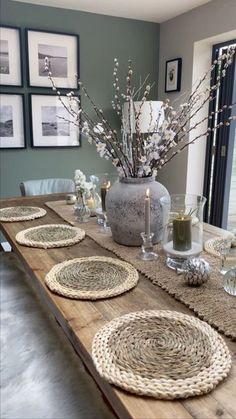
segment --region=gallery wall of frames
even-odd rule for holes
[[[31,135],[31,147],[36,148],[69,147],[79,147],[81,143],[80,132],[78,127],[68,121],[68,114],[54,90],[48,77],[48,73],[45,69],[45,58],[48,57],[48,67],[65,104],[68,100],[67,93],[78,88],[79,68],[79,35],[45,31],[27,28],[22,29],[10,26],[0,26],[0,83],[1,87],[0,100],[0,149],[23,149],[27,147],[25,124],[26,126],[26,113],[30,115]],[[26,50],[26,61],[22,59],[22,50]]]

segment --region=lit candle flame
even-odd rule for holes
[[[146,198],[149,198],[150,196],[150,190],[151,189],[147,188],[146,193]]]
[[[111,185],[111,183],[112,182],[108,181],[106,187],[107,190],[109,190]]]

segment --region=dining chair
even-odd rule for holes
[[[70,179],[54,178],[44,179],[28,180],[20,183],[20,190],[22,196],[45,195],[55,193],[63,193],[65,192],[70,193],[75,192],[75,188],[74,181]]]

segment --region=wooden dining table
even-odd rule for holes
[[[48,224],[67,224],[57,214],[45,206],[44,202],[61,199],[61,195],[43,196],[2,199],[1,207],[24,205],[37,206],[47,209],[46,216],[31,221],[13,222],[7,222],[1,223],[1,230],[15,252],[19,257],[22,264],[30,275],[30,283],[39,297],[45,302],[66,335],[71,344],[84,363],[117,416],[123,419],[129,418],[142,419],[182,419],[193,418],[198,419],[229,418],[236,419],[236,343],[222,335],[231,353],[233,364],[229,376],[210,393],[206,395],[175,401],[158,400],[153,398],[137,396],[122,390],[110,384],[100,377],[94,366],[91,355],[92,341],[99,329],[114,318],[134,311],[154,309],[160,309],[173,310],[194,316],[194,312],[176,300],[158,286],[154,285],[144,276],[140,274],[139,284],[131,291],[114,298],[94,301],[83,301],[66,298],[51,292],[44,283],[45,276],[54,265],[68,259],[87,256],[115,256],[110,252],[104,249],[87,236],[81,243],[68,247],[46,249],[32,248],[20,245],[16,242],[15,237],[18,232],[26,228]],[[204,229],[205,239],[224,233],[221,229],[205,224]]]

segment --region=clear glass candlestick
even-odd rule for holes
[[[141,251],[140,258],[143,260],[147,261],[151,261],[157,259],[158,257],[157,253],[154,252],[153,247],[152,239],[154,235],[154,233],[146,234],[143,232],[142,231],[141,235],[143,242],[142,246],[141,247]]]
[[[107,219],[107,215],[105,211],[103,211],[103,222],[102,226],[101,231],[106,234],[111,234],[111,230]]]

